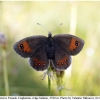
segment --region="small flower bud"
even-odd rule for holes
[[[7,40],[6,36],[2,33],[0,31],[0,47],[4,49],[6,49],[7,44]]]

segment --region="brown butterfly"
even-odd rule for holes
[[[63,34],[55,35],[53,38],[52,35],[49,31],[48,37],[44,36],[34,36],[28,37],[19,41],[20,42],[15,43],[15,45],[13,47],[16,52],[21,56],[25,58],[29,58],[29,62],[32,67],[33,68],[38,71],[42,71],[48,68],[49,64],[50,60],[51,61],[53,66],[56,70],[60,70],[61,71],[67,69],[71,63],[71,56],[78,54],[82,49],[84,45],[84,40],[81,39],[73,35],[67,34]]]

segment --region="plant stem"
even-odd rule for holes
[[[58,79],[58,87],[61,87],[63,82],[62,83],[62,78],[60,76]],[[62,96],[62,89],[60,89],[59,92],[59,96]]]
[[[6,57],[6,52],[3,48],[2,52],[3,60],[2,58],[3,62],[3,66],[4,76],[4,80],[5,88],[6,96],[9,96],[9,86],[8,79],[7,70]]]
[[[49,76],[48,77],[48,84],[49,96],[51,96],[51,82]]]
[[[59,90],[59,96],[62,96],[62,90]]]
[[[51,96],[51,81],[49,75],[49,73],[48,75],[48,86],[49,96]],[[48,68],[48,74],[50,71],[51,71],[51,66]]]
[[[63,84],[63,81],[64,71],[56,71],[57,81],[57,85],[59,93],[59,96],[62,96],[63,86],[62,88]]]

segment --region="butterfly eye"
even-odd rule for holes
[[[20,44],[20,49],[24,49],[24,48],[23,44]]]
[[[78,41],[75,41],[75,45],[78,46]]]

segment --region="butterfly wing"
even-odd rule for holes
[[[29,62],[32,67],[33,68],[38,71],[42,71],[46,69],[47,69],[47,68],[49,65],[49,60],[46,54],[45,47],[45,45],[44,45],[38,49],[34,54],[31,58],[30,56]]]
[[[58,44],[55,44],[55,58],[53,60],[53,64],[55,68],[56,69],[62,71],[60,70],[64,70],[68,68],[71,63],[71,58],[67,53],[61,46],[60,48]]]
[[[75,55],[79,53],[82,49],[84,45],[84,40],[81,39],[73,35],[65,34],[59,34],[61,35],[57,35],[53,37],[53,38],[55,42],[55,43],[59,44],[59,46],[64,48],[67,52],[69,55]]]
[[[16,52],[21,56],[25,58],[28,57],[29,57],[41,46],[45,43],[46,39],[46,37],[44,36],[30,36],[32,37],[28,37],[19,41],[20,42],[15,43],[13,47]]]

